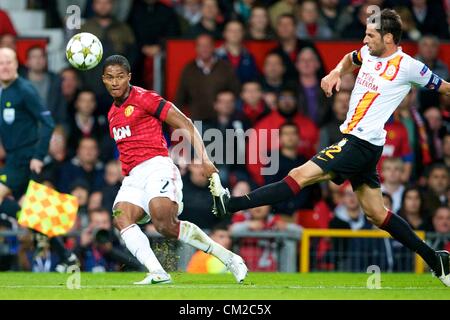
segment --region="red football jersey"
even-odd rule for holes
[[[119,151],[123,175],[128,175],[133,168],[143,162],[157,156],[168,156],[167,144],[163,135],[162,122],[166,119],[168,111],[171,107],[171,103],[165,100],[155,92],[138,87],[132,86],[130,93],[128,97],[121,106],[117,106],[113,103],[108,114],[108,118],[111,137],[115,140]]]

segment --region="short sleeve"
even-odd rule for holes
[[[171,103],[167,101],[155,92],[149,92],[147,97],[146,98],[147,102],[146,100],[147,111],[156,118],[162,121],[166,119],[168,112],[172,104]]]
[[[409,68],[409,76],[408,80],[411,84],[415,84],[433,90],[437,90],[442,83],[442,79],[431,71],[424,63],[415,59],[411,58]]]
[[[368,54],[368,50],[367,46],[363,46],[358,50],[353,51],[352,54],[352,63],[355,65],[361,66],[363,62],[364,57]]]

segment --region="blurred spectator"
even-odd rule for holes
[[[267,105],[264,100],[261,85],[256,81],[250,81],[243,84],[240,96],[241,100],[240,110],[242,111],[244,115],[249,121],[252,126],[258,121],[267,115],[272,111],[270,109]]]
[[[196,51],[197,55],[196,59],[185,66],[181,75],[176,97],[176,104],[182,108],[187,108],[187,112],[193,120],[201,120],[214,119],[215,115],[213,104],[217,92],[225,90],[230,90],[237,95],[239,91],[239,81],[229,63],[214,56],[214,40],[210,35],[202,34],[196,40]]]
[[[423,118],[418,111],[415,105],[416,89],[412,89],[405,97],[402,101],[394,114],[394,117],[403,124],[407,131],[408,135],[409,146],[412,154],[412,164],[410,180],[416,180],[422,173],[423,167],[431,163],[432,159],[430,153],[427,134],[425,124]],[[405,175],[409,172],[404,172],[404,176],[403,181],[407,181]]]
[[[248,154],[258,155],[262,156],[268,151],[278,147],[278,145],[271,145],[271,141],[274,134],[273,130],[277,130],[286,122],[291,122],[296,124],[299,131],[300,141],[298,149],[299,154],[307,158],[312,157],[316,152],[318,144],[319,132],[317,128],[311,120],[299,114],[295,92],[290,89],[284,89],[278,97],[277,103],[279,107],[255,124],[253,133],[249,136],[249,147]],[[259,185],[264,184],[264,179],[261,175],[262,162],[267,159],[259,159],[258,163],[247,164],[247,168],[253,180]],[[261,130],[267,132],[267,136],[259,134]],[[265,137],[268,140],[265,142],[258,140]]]
[[[341,38],[358,40],[359,41],[365,37],[367,21],[369,14],[368,10],[369,4],[365,3],[355,8],[351,21],[342,31],[340,35]]]
[[[265,93],[269,92],[274,93],[278,95],[283,87],[285,87],[286,82],[285,79],[285,75],[286,69],[283,63],[282,57],[276,53],[268,53],[264,59],[263,70],[260,80],[261,85],[262,89]]]
[[[111,216],[108,210],[102,209],[98,209],[89,212],[89,225],[82,231],[78,245],[75,251],[82,263],[82,271],[92,272],[119,271],[124,265],[129,270],[142,270],[140,263],[127,251],[121,247],[120,242],[112,227]]]
[[[401,6],[403,7],[397,7],[393,9],[399,14],[402,22],[402,40],[418,41],[421,37],[422,35],[420,31],[418,30],[412,14],[409,8],[405,7]]]
[[[203,34],[207,34],[211,35],[214,39],[219,39],[222,37],[223,27],[223,19],[218,5],[217,0],[203,0],[201,11],[202,16],[200,21],[189,29],[187,35],[192,38],[196,38]]]
[[[18,261],[17,256],[19,249],[19,244],[18,240],[16,236],[10,236],[0,235],[0,271],[18,270]],[[0,233],[10,231],[17,231],[17,224],[16,220],[6,215],[7,214],[0,213]]]
[[[233,4],[234,13],[237,14],[238,19],[244,23],[247,23],[251,14],[251,10],[256,0],[235,0]]]
[[[99,123],[98,119],[94,115],[97,105],[95,93],[92,91],[87,89],[83,89],[79,91],[75,100],[75,109],[76,111],[74,115],[70,120],[69,127],[70,129],[68,143],[68,151],[70,157],[74,156],[80,140],[84,137],[90,137],[96,139],[99,144],[103,135],[108,135],[108,130],[104,125]]]
[[[273,4],[269,9],[270,20],[273,28],[276,28],[280,16],[287,14],[290,15],[294,15],[296,6],[297,4],[297,0],[280,0]]]
[[[341,124],[345,121],[349,106],[350,96],[350,91],[346,91],[341,89],[341,90],[335,93],[334,95],[331,114],[332,118],[325,123],[320,129],[320,145],[319,149],[321,150],[341,140],[343,136],[339,128]]]
[[[267,10],[264,6],[256,5],[252,7],[249,19],[247,23],[247,29],[246,38],[250,40],[270,40],[275,38],[275,34],[271,26]]]
[[[298,11],[299,19],[296,29],[296,33],[298,38],[303,39],[330,39],[333,35],[331,30],[328,26],[324,21],[320,19],[319,10],[317,2],[313,0],[307,0],[302,2]]]
[[[278,46],[271,51],[277,53],[281,56],[285,67],[287,79],[297,79],[298,75],[295,64],[298,54],[304,47],[312,47],[320,61],[320,69],[318,73],[319,78],[322,78],[325,74],[323,67],[323,63],[320,54],[311,41],[307,40],[297,39],[296,32],[296,23],[294,15],[283,14],[278,18],[276,30],[278,41]]]
[[[192,256],[186,268],[186,272],[199,274],[200,273],[204,273],[217,274],[224,273],[228,272],[228,271],[224,264],[219,260],[213,256],[204,252],[199,250]],[[228,228],[225,224],[219,224],[214,226],[210,232],[209,237],[214,241],[225,248],[229,250],[231,249],[232,240]]]
[[[60,124],[67,127],[67,104],[61,92],[62,88],[61,80],[60,76],[47,70],[47,55],[44,48],[38,46],[34,46],[27,50],[27,58],[26,62],[27,72],[24,76],[30,81],[36,89],[51,113],[56,124]]]
[[[66,159],[67,155],[67,139],[66,134],[62,126],[56,126],[52,134],[49,146],[49,150],[48,154],[44,159],[44,166],[42,171],[39,177],[39,181],[55,189],[58,182],[61,169]]]
[[[91,18],[87,19],[81,28],[80,32],[88,32],[97,36],[102,43],[103,49],[103,57],[107,57],[114,54],[119,54],[127,57],[131,65],[134,66],[137,56],[136,44],[135,37],[131,28],[126,24],[113,17],[113,0],[92,0],[92,8],[95,15]],[[93,90],[96,94],[99,100],[99,108],[100,114],[106,114],[111,104],[111,99],[101,80],[102,70],[101,65],[95,68],[82,72],[82,76],[83,84]]]
[[[443,138],[442,147],[443,155],[441,160],[449,170],[450,170],[450,133],[447,133]]]
[[[85,180],[81,179],[82,178],[78,178],[70,182],[69,189],[70,194],[77,198],[78,204],[77,220],[72,230],[77,231],[81,231],[81,229],[86,228],[89,223],[88,211],[89,191],[89,187]]]
[[[442,140],[445,133],[446,129],[442,120],[442,115],[439,108],[433,106],[428,108],[424,113],[424,117],[426,120],[428,132],[428,138],[430,148],[430,152],[434,160],[442,159]]]
[[[215,162],[222,180],[227,185],[232,173],[241,174],[234,171],[245,172],[245,140],[244,131],[250,127],[250,124],[241,113],[236,111],[236,99],[233,92],[229,91],[221,91],[216,96],[214,103],[214,109],[217,115],[214,120],[205,122],[203,126],[203,132],[207,132],[208,129],[215,130],[220,130],[221,136],[224,142],[219,144],[214,138],[211,142],[215,144],[214,152]],[[205,144],[208,148],[209,143],[205,142]],[[235,136],[229,136],[231,132]],[[227,139],[232,137],[233,141]]]
[[[413,186],[411,187],[407,187],[404,191],[401,200],[401,206],[398,212],[398,214],[406,220],[411,226],[415,230],[421,230],[430,231],[431,227],[429,218],[430,216],[428,212],[424,208],[424,201],[422,193],[418,187]]]
[[[300,111],[302,114],[310,119],[318,126],[320,126],[326,122],[330,116],[331,112],[328,101],[323,91],[320,87],[320,80],[318,76],[320,68],[320,62],[318,57],[312,48],[307,47],[302,49],[301,49],[297,57],[296,68],[298,72],[298,100]]]
[[[137,45],[141,53],[133,73],[135,74],[135,82],[140,83],[146,88],[153,88],[154,81],[153,74],[153,58],[161,53],[165,45],[166,38],[173,38],[180,35],[180,29],[177,17],[173,8],[168,6],[160,1],[156,0],[135,0],[129,18],[128,23],[135,33]]]
[[[433,164],[428,168],[427,181],[427,187],[426,191],[424,195],[425,203],[425,207],[428,212],[434,212],[438,207],[443,206],[449,205],[448,202],[447,194],[449,186],[449,172],[446,166],[442,164]]]
[[[401,159],[392,157],[387,157],[383,162],[381,168],[381,172],[383,180],[381,187],[382,192],[389,194],[393,198],[392,211],[395,213],[397,213],[401,206],[401,201],[403,193],[405,189],[401,179],[402,173],[404,169],[404,164]]]
[[[338,37],[343,29],[351,20],[351,16],[344,4],[337,0],[320,0],[320,16],[325,22],[328,27],[333,33],[333,37]]]
[[[181,30],[181,34],[185,35],[191,27],[195,25],[201,21],[202,15],[201,8],[202,10],[201,0],[185,0],[179,2],[175,4],[175,10],[179,17],[179,22]]]
[[[81,12],[82,18],[90,18],[94,15],[93,0],[57,0],[57,9],[62,20],[64,20],[67,16],[67,8],[71,5],[75,4],[79,7]],[[132,4],[133,0],[113,0],[113,7],[111,16],[120,21],[123,22],[128,18]]]
[[[97,141],[95,139],[86,137],[80,140],[76,155],[70,162],[65,163],[61,169],[61,172],[58,183],[58,190],[68,193],[70,187],[68,184],[79,179],[85,182],[87,185],[89,192],[98,191],[104,186],[104,180],[103,176],[104,172],[103,164],[99,160],[99,153]]]
[[[67,105],[67,110],[69,118],[73,117],[75,113],[75,100],[77,96],[78,91],[81,87],[81,81],[79,76],[77,70],[71,67],[67,67],[60,72],[61,81],[61,92],[64,98]]]
[[[298,235],[302,232],[302,228],[295,224],[286,222],[278,215],[270,214],[271,206],[263,206],[261,207],[253,208],[246,211],[235,213],[232,219],[233,223],[230,228],[232,235],[242,233],[248,234],[254,231],[286,231]],[[239,245],[239,254],[245,261],[250,271],[277,271],[278,267],[277,246],[276,242],[271,239],[263,238],[247,238],[241,238]]]
[[[111,160],[106,164],[105,169],[105,174],[104,178],[105,182],[105,186],[101,190],[102,197],[101,201],[101,206],[108,209],[112,209],[115,198],[120,188],[123,178],[121,174],[121,166],[120,161],[116,160]]]
[[[0,10],[0,36],[2,36],[6,34],[9,34],[15,37],[16,35],[17,37],[17,33],[11,20],[9,17],[7,12],[1,9]]]
[[[437,250],[450,250],[450,241],[449,237],[450,231],[450,207],[440,207],[435,210],[432,218],[432,222],[434,230],[437,234],[437,238],[435,240],[432,244],[432,247]]]
[[[421,61],[429,67],[432,71],[443,79],[449,79],[449,73],[448,66],[442,61],[438,58],[440,47],[440,43],[439,39],[435,36],[429,35],[425,35],[420,39],[418,47],[418,52],[415,58]],[[431,106],[435,106],[439,104],[439,93],[432,90],[428,90],[421,88],[419,91],[419,102],[422,112]]]
[[[416,0],[411,0],[410,4],[410,8],[414,18],[417,27],[422,34],[433,34],[443,39],[449,39],[449,31],[447,22],[445,12],[442,6],[442,2],[438,1]]]
[[[190,172],[183,177],[183,187],[184,209],[180,217],[181,220],[188,220],[197,225],[202,229],[211,229],[220,221],[217,217],[211,214],[212,200],[208,187],[209,183],[208,178],[203,173],[202,165],[193,163],[188,166]]]
[[[244,36],[244,26],[239,20],[234,20],[226,23],[223,35],[224,39],[224,44],[215,51],[216,54],[219,58],[229,62],[235,71],[237,76],[241,83],[248,81],[254,80],[257,78],[258,72],[254,57],[243,44]]]
[[[397,120],[392,116],[390,120],[385,124],[384,128],[386,132],[386,139],[382,154],[378,163],[378,170],[382,167],[385,160],[389,158],[400,158],[403,163],[403,167],[400,178],[402,183],[407,183],[410,179],[414,157],[413,153],[410,147],[410,143],[407,129],[403,124],[403,123]]]
[[[300,143],[298,128],[295,123],[286,122],[280,127],[279,146],[280,144],[279,167],[277,174],[265,176],[265,184],[273,183],[281,180],[287,176],[291,170],[304,164],[308,159],[298,154],[298,147]],[[276,212],[283,215],[285,220],[289,221],[293,221],[293,216],[296,211],[300,209],[312,209],[314,204],[313,203],[312,191],[315,186],[302,188],[302,192],[297,196],[288,201],[274,205],[273,208]]]

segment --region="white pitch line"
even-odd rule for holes
[[[249,289],[297,289],[301,290],[310,289],[335,289],[358,290],[369,290],[367,287],[361,286],[289,286],[277,285],[279,286],[260,285],[262,286],[254,285],[200,285],[166,285],[162,284],[163,285],[90,285],[81,285],[81,289],[110,289],[114,288],[123,289],[149,288],[154,289],[164,289],[168,288],[175,289]],[[7,289],[21,289],[26,288],[30,289],[37,288],[60,289],[65,289],[70,290],[66,286],[62,285],[0,285],[0,288]],[[436,290],[448,290],[447,288],[413,287],[403,287],[399,288],[393,287],[383,287],[375,290],[427,290],[431,289]]]

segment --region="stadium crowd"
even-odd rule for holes
[[[133,78],[132,83],[149,89],[153,87],[152,58],[165,52],[166,39],[190,39],[195,42],[196,58],[184,66],[173,102],[195,121],[201,120],[203,132],[213,127],[225,133],[227,129],[255,129],[243,148],[224,146],[224,153],[234,152],[235,156],[279,148],[279,171],[274,175],[260,175],[265,161],[251,164],[218,164],[221,178],[234,194],[245,194],[255,187],[280,180],[292,169],[304,163],[320,149],[341,139],[339,126],[345,118],[355,77],[352,73],[344,77],[340,91],[329,100],[319,87],[326,70],[313,40],[348,39],[360,41],[364,37],[368,5],[395,8],[403,19],[403,40],[418,42],[417,57],[444,79],[450,79],[448,66],[438,58],[440,42],[450,39],[450,1],[402,0],[398,1],[368,0],[278,0],[160,0],[114,1],[110,0],[47,1],[28,1],[29,8],[46,10],[46,26],[64,28],[67,38],[80,30],[65,29],[66,6],[76,3],[80,6],[83,19],[81,31],[95,33],[103,43],[104,57],[121,53],[132,62]],[[66,66],[58,74],[48,71],[46,49],[35,45],[26,52],[26,62],[19,69],[21,75],[30,80],[46,103],[57,125],[52,137],[44,169],[37,181],[77,197],[80,205],[76,224],[72,231],[80,235],[66,238],[65,245],[79,257],[83,271],[118,271],[124,264],[131,269],[140,269],[139,264],[129,256],[111,226],[111,208],[122,179],[114,141],[110,136],[106,116],[112,102],[101,81],[101,66],[85,73]],[[415,230],[450,235],[450,97],[413,88],[385,127],[387,138],[379,168],[386,205],[406,219]],[[204,229],[219,233],[229,241],[229,233],[235,231],[283,230],[300,233],[303,228],[371,229],[348,183],[339,186],[331,183],[305,188],[296,199],[273,207],[262,207],[238,213],[224,223],[211,214],[212,200],[200,166],[177,159],[183,177],[184,210],[180,218],[191,221]],[[45,239],[26,237],[0,236],[0,270],[54,271],[58,264]],[[271,253],[272,243],[248,240],[241,245],[243,255],[252,270],[277,270]],[[246,40],[272,40],[278,43],[265,57],[262,68],[258,67],[252,54],[245,46]],[[6,11],[0,10],[0,46],[15,48],[17,33]],[[254,145],[262,149],[259,131],[280,129],[277,145],[267,144],[267,150],[253,150]],[[0,231],[19,228],[17,222],[0,214]],[[437,249],[450,249],[450,237],[433,243]],[[193,265],[207,259],[198,256],[188,269],[205,273],[205,268]],[[334,244],[330,242],[316,249],[328,251]],[[155,232],[150,223],[142,227],[149,232]],[[5,152],[0,150],[0,158],[5,159]]]

